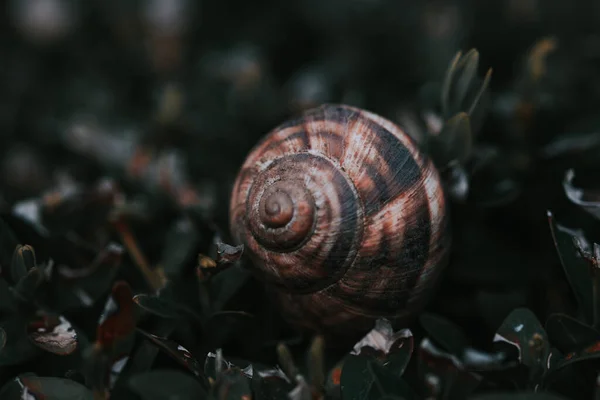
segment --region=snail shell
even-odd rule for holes
[[[264,137],[249,153],[234,183],[230,206],[230,227],[234,240],[244,245],[254,272],[275,294],[286,318],[294,325],[327,334],[340,335],[369,330],[377,317],[406,321],[422,308],[446,263],[451,240],[445,197],[439,175],[431,160],[417,149],[415,142],[400,128],[388,120],[367,111],[344,105],[327,104],[304,112],[300,117],[281,124]]]

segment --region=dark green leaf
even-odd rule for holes
[[[599,341],[587,346],[582,350],[566,354],[555,366],[555,369],[560,369],[566,366],[574,363],[578,363],[584,361],[589,361],[596,360],[600,359],[600,341]]]
[[[26,376],[22,375],[7,383],[0,391],[0,397],[4,400],[19,400],[32,398],[48,400],[93,400],[93,394],[89,389],[79,383],[71,380],[53,377],[44,377]]]
[[[239,369],[234,367],[222,371],[217,378],[216,382],[211,388],[209,395],[210,399],[221,400],[235,400],[233,399],[242,400],[252,398],[252,394],[250,378]]]
[[[581,309],[588,323],[593,323],[593,307],[592,282],[589,267],[585,260],[579,257],[573,241],[578,236],[577,232],[572,231],[560,225],[556,222],[552,213],[548,210],[547,214],[551,232],[558,254],[568,280]]]
[[[421,380],[428,383],[428,395],[435,397],[442,393],[444,393],[454,398],[464,398],[471,394],[481,383],[482,377],[466,369],[462,361],[457,357],[438,348],[428,337],[422,340],[418,350],[418,369]]]
[[[445,350],[456,356],[461,357],[463,352],[468,345],[469,344],[461,329],[455,324],[446,318],[440,316],[427,313],[424,313],[420,318],[420,322],[423,327],[431,338],[440,345]]]
[[[138,306],[151,313],[161,317],[175,319],[182,318],[188,314],[185,310],[176,303],[160,297],[144,294],[139,294],[134,296],[133,300]]]
[[[437,163],[444,166],[454,161],[461,163],[467,160],[471,152],[472,144],[472,134],[469,117],[466,113],[462,112],[453,116],[445,122],[439,135],[435,137],[435,144],[432,143],[432,154]]]
[[[369,356],[359,355],[350,355],[344,361],[342,368],[340,380],[340,386],[342,399],[346,400],[351,399],[355,400],[378,399],[386,394],[393,395],[398,395],[406,399],[416,399],[417,397],[409,386],[403,381],[401,377],[387,370],[375,359]]]
[[[393,374],[393,373],[379,364],[378,362],[371,360],[368,364],[369,370],[374,378],[374,382],[372,392],[377,393],[377,397],[381,398],[383,396],[400,396],[405,400],[413,399],[419,398],[409,385],[403,380],[401,376]]]
[[[11,265],[11,261],[16,247],[19,243],[17,238],[15,234],[9,226],[4,220],[5,219],[0,218],[0,267],[3,269],[8,269],[8,266]]]
[[[206,398],[206,393],[199,382],[191,376],[179,371],[163,369],[158,369],[131,376],[129,383],[133,391],[145,400],[160,400],[164,399],[193,400],[200,400]]]
[[[248,270],[239,268],[231,267],[213,277],[210,281],[211,308],[213,312],[217,312],[223,310],[227,303],[246,282],[250,276],[250,272]]]
[[[5,347],[7,339],[7,335],[3,328],[0,328],[0,351]]]
[[[213,314],[206,323],[206,331],[212,348],[217,348],[221,347],[231,339],[239,340],[243,342],[245,336],[250,337],[256,337],[258,330],[257,321],[253,315],[245,312],[237,311],[224,311]]]
[[[27,245],[23,246],[19,244],[15,249],[12,260],[11,265],[11,276],[14,282],[19,282],[22,278],[26,276],[29,270],[36,266],[36,259],[34,250],[31,246]]]
[[[469,398],[469,400],[567,400],[567,398],[559,395],[547,392],[500,392],[498,393],[490,393],[482,394]]]
[[[565,314],[551,314],[546,322],[546,330],[551,343],[563,352],[568,352],[580,350],[590,344],[600,339],[600,333],[591,327]]]
[[[15,293],[21,300],[26,301],[31,301],[35,295],[38,288],[41,284],[44,278],[44,274],[38,267],[34,267],[28,271],[27,275],[20,279],[15,288]]]
[[[517,308],[508,315],[497,331],[494,342],[503,342],[515,347],[519,353],[519,358],[521,363],[531,368],[543,368],[546,362],[549,352],[549,344],[547,335],[536,316],[531,310],[524,308]]]
[[[0,352],[0,366],[17,365],[32,358],[37,354],[37,350],[30,341],[26,332],[26,323],[23,319],[15,318],[10,320],[4,321],[0,324],[3,330],[6,335],[4,348]]]
[[[575,204],[579,206],[584,210],[598,219],[600,219],[600,190],[596,189],[596,190],[589,189],[585,190],[574,186],[573,182],[575,174],[573,169],[569,169],[565,175],[563,182],[563,186],[566,196]]]
[[[186,348],[169,339],[157,336],[146,332],[138,328],[139,332],[166,353],[197,376],[202,378],[203,374],[203,367],[200,363]]]
[[[198,234],[193,224],[189,219],[185,218],[176,222],[166,236],[164,245],[164,249],[162,253],[162,263],[166,276],[171,279],[179,277],[186,262],[193,262],[197,256],[193,253],[199,239]]]

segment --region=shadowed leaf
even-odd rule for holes
[[[587,190],[575,187],[573,181],[575,174],[574,170],[570,168],[567,172],[563,181],[563,186],[566,196],[575,204],[576,204],[599,220],[600,218],[600,190],[593,190],[589,189]]]
[[[0,391],[0,398],[8,400],[36,399],[51,400],[93,400],[93,394],[88,388],[72,380],[53,377],[46,377],[26,376],[22,375],[7,383]]]
[[[561,314],[552,314],[546,322],[545,327],[551,343],[563,352],[568,352],[580,350],[584,347],[595,341],[600,339],[600,333],[593,328],[567,315]]]
[[[549,354],[549,345],[547,335],[536,316],[531,310],[524,308],[517,308],[510,313],[498,329],[493,342],[503,342],[515,347],[518,351],[520,362],[525,365],[531,368],[543,368]]]
[[[158,369],[134,375],[130,379],[129,383],[132,390],[144,400],[157,400],[175,398],[179,400],[201,400],[206,398],[206,393],[198,381],[191,376],[179,371],[173,370]]]
[[[186,348],[169,339],[157,336],[146,332],[138,328],[138,330],[141,334],[183,366],[189,370],[195,375],[199,377],[203,376],[203,367],[200,363]]]
[[[562,265],[566,276],[577,300],[582,312],[589,323],[593,323],[593,307],[592,282],[588,265],[584,259],[578,256],[577,249],[574,244],[574,239],[583,237],[580,233],[569,229],[562,226],[556,222],[552,213],[549,210],[547,213],[550,226],[550,230]]]

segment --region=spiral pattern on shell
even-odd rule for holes
[[[311,110],[275,128],[254,147],[246,159],[234,184],[230,208],[231,231],[236,241],[245,245],[258,277],[276,289],[287,317],[296,324],[320,330],[345,329],[361,315],[367,319],[383,316],[399,318],[419,309],[446,262],[450,243],[447,209],[440,178],[431,160],[418,150],[414,141],[392,122],[371,112],[348,106],[328,104]]]

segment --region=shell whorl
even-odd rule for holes
[[[288,311],[309,326],[333,324],[351,314],[370,316],[396,316],[406,312],[420,301],[439,273],[437,266],[445,261],[450,243],[446,205],[439,176],[431,161],[418,150],[414,142],[395,124],[370,112],[349,106],[328,104],[311,110],[275,128],[253,148],[243,165],[234,184],[230,208],[231,230],[236,240],[245,245],[260,278],[287,290],[281,292]]]

